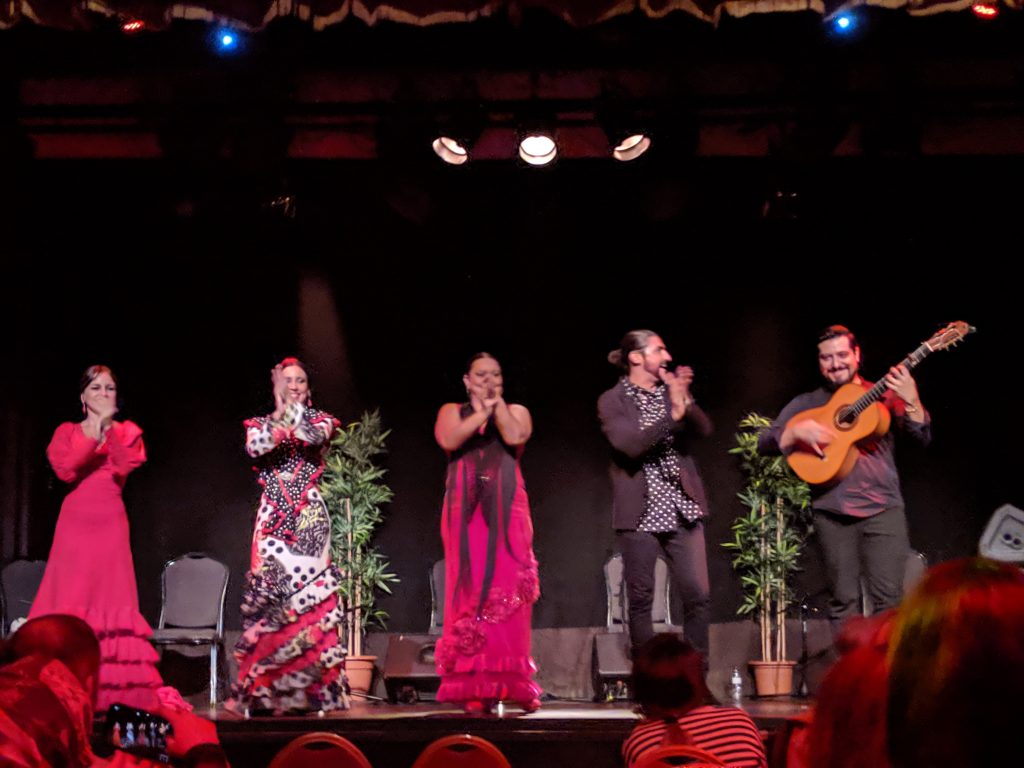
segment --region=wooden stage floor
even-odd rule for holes
[[[242,717],[221,709],[214,716],[222,743],[236,768],[264,768],[279,748],[296,736],[313,731],[334,732],[354,742],[367,756],[374,768],[409,768],[426,745],[437,738],[454,733],[469,733],[491,740],[507,755],[513,767],[586,765],[590,768],[620,768],[619,747],[637,720],[629,702],[600,703],[553,700],[545,702],[539,711],[527,715],[513,705],[505,708],[502,714],[471,716],[449,705],[433,703],[400,704],[355,701],[350,710],[321,716]],[[773,730],[781,720],[809,708],[809,699],[784,698],[780,699],[745,699],[741,704],[765,733]]]

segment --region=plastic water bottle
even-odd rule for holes
[[[743,695],[743,680],[738,667],[734,667],[729,682],[729,691],[730,697],[733,703],[738,704],[741,702]]]

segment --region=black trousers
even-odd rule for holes
[[[707,664],[710,606],[710,592],[703,522],[698,521],[671,532],[659,533],[620,530],[616,532],[617,544],[623,559],[624,578],[629,605],[628,620],[631,643],[634,652],[654,635],[652,616],[655,566],[658,555],[663,554],[668,565],[672,587],[682,598],[684,636],[703,656]]]
[[[824,561],[830,594],[829,617],[834,635],[846,619],[860,612],[861,581],[876,613],[897,605],[902,598],[904,573],[909,552],[909,542],[904,507],[891,507],[878,514],[865,519],[814,509],[814,525]]]

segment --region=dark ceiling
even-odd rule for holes
[[[815,12],[724,17],[717,27],[680,12],[655,20],[637,12],[590,26],[574,27],[543,11],[428,27],[386,23],[369,26],[354,18],[319,32],[295,18],[278,19],[244,38],[238,50],[226,56],[213,50],[209,23],[177,21],[162,31],[123,35],[116,19],[93,15],[89,31],[47,28],[24,22],[0,33],[0,132],[37,159],[173,158],[183,147],[218,158],[248,152],[298,159],[373,159],[385,152],[421,151],[442,126],[476,139],[474,160],[498,160],[513,157],[516,131],[526,119],[545,119],[558,128],[562,159],[607,157],[609,125],[616,120],[648,130],[660,152],[711,157],[820,156],[1020,155],[1024,147],[1024,14],[1008,12],[989,24],[966,12],[913,18],[903,11],[861,9],[860,28],[848,38],[837,37]]]

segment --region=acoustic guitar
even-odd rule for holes
[[[857,442],[875,440],[886,434],[890,426],[890,411],[880,402],[888,388],[883,378],[868,389],[854,382],[840,386],[825,405],[798,413],[787,422],[787,428],[802,420],[811,419],[832,430],[837,435],[831,444],[822,448],[820,456],[802,443],[786,457],[789,465],[800,478],[811,485],[822,485],[840,481],[851,472],[859,456]],[[976,329],[961,320],[950,324],[935,334],[907,356],[900,364],[911,370],[933,352],[952,347]]]

